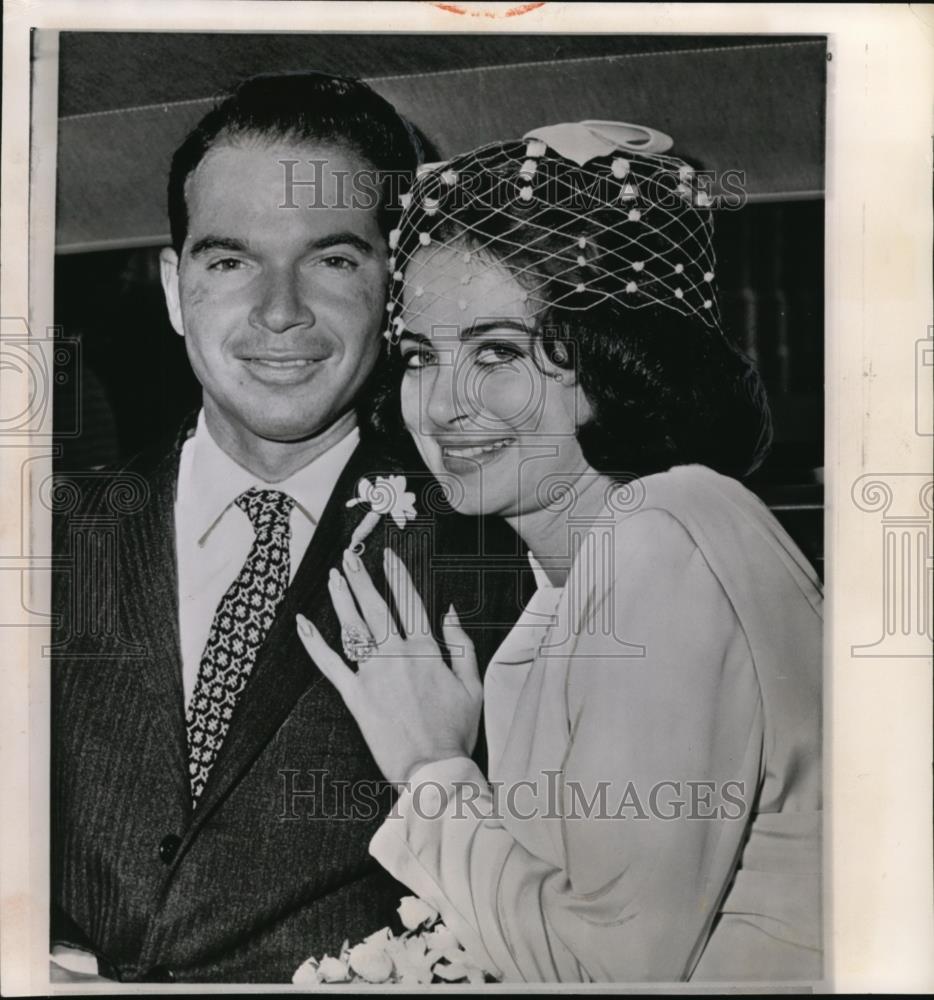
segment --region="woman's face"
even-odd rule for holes
[[[560,369],[544,358],[521,287],[505,268],[466,248],[425,248],[415,255],[407,268],[402,317],[405,325],[398,347],[406,365],[400,393],[403,419],[426,464],[444,486],[453,506],[464,513],[515,516],[543,508],[560,483],[570,483],[588,468],[575,435],[579,426],[591,416],[588,404],[571,371]]]

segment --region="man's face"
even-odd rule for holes
[[[168,308],[174,329],[185,338],[190,364],[202,385],[207,421],[234,447],[250,449],[261,441],[292,442],[315,436],[346,412],[372,369],[379,351],[387,279],[386,244],[377,223],[377,207],[352,207],[349,180],[334,175],[367,167],[340,149],[255,142],[212,148],[190,177],[186,188],[189,226],[180,261],[171,250],[163,251],[162,270]],[[316,179],[319,189],[297,186],[288,193],[282,161],[297,161],[295,181]],[[324,166],[310,166],[308,160],[325,161]]]

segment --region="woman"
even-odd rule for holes
[[[619,123],[585,123],[542,129],[519,141],[492,144],[422,173],[392,244],[390,334],[398,379],[383,420],[400,419],[459,511],[504,516],[525,541],[539,588],[481,680],[454,608],[443,630],[451,669],[436,641],[419,625],[425,615],[402,563],[388,551],[384,561],[397,609],[391,611],[351,551],[331,581],[331,596],[347,634],[390,638],[346,648],[359,667],[355,673],[302,617],[298,626],[308,652],[340,691],[387,778],[406,787],[369,849],[391,874],[436,907],[470,952],[507,981],[787,980],[820,978],[820,592],[814,573],[769,511],[736,480],[756,466],[770,437],[768,415],[758,377],[719,330],[709,210],[699,202],[690,165],[662,154],[671,141],[657,132]],[[488,780],[471,760],[482,704],[489,754]]]

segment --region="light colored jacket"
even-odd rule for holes
[[[446,922],[481,963],[510,981],[619,982],[819,979],[821,975],[820,848],[821,772],[821,594],[815,573],[765,506],[739,483],[699,466],[685,466],[638,481],[622,494],[604,523],[578,533],[569,518],[569,544],[578,551],[550,624],[527,632],[534,645],[519,656],[511,636],[486,672],[485,697],[495,731],[488,732],[492,789],[472,762],[461,757],[424,766],[371,842],[370,852],[397,878],[439,909]]]

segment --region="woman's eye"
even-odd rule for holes
[[[426,367],[434,361],[434,353],[426,348],[416,349],[402,353],[403,366],[407,370],[412,370]]]
[[[505,363],[519,359],[523,356],[521,351],[512,345],[502,344],[487,344],[478,347],[474,355],[474,361],[479,364],[491,366]]]

